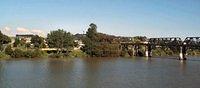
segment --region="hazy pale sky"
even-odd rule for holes
[[[17,33],[22,33],[20,34],[29,33],[33,33],[42,35],[46,35],[50,30],[55,30],[59,28],[70,32],[74,34],[77,33],[82,33],[87,30],[89,24],[93,23],[97,24],[98,28],[97,30],[104,33],[121,36],[137,36],[158,37],[179,36],[177,37],[196,36],[200,36],[200,0],[0,0],[0,28],[2,32],[9,35],[13,35]]]

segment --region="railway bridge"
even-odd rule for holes
[[[186,60],[186,51],[189,49],[200,49],[200,37],[186,37],[185,40],[181,40],[181,38],[177,37],[167,37],[163,38],[149,38],[147,41],[143,42],[121,42],[121,49],[124,50],[128,50],[128,47],[129,49],[131,45],[131,49],[135,52],[132,53],[136,56],[138,56],[139,48],[139,46],[145,46],[145,56],[150,57],[152,57],[152,50],[153,48],[164,47],[168,47],[172,49],[177,49],[179,52],[179,59],[182,60]]]

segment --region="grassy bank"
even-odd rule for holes
[[[82,58],[87,57],[91,57],[88,55],[84,52],[80,50],[73,50],[68,53],[54,53],[48,54],[45,52],[38,49],[32,49],[24,50],[20,49],[10,50],[8,49],[4,52],[0,52],[0,60],[3,60],[11,58],[15,59],[20,58],[54,58],[61,59],[74,58],[78,57]],[[179,53],[175,53],[170,50],[154,49],[156,50],[152,50],[153,57],[154,56],[175,56],[179,55]],[[188,50],[187,53],[188,56],[200,56],[200,50]],[[130,57],[129,53],[124,53],[126,54],[122,57]]]
[[[10,56],[4,53],[5,52],[0,52],[0,60],[3,60],[11,58],[10,57]]]
[[[87,57],[88,55],[82,51],[80,50],[72,50],[71,52],[67,53],[54,53],[47,55],[51,58],[69,58],[82,57]]]

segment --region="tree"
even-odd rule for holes
[[[8,45],[5,49],[5,54],[10,55],[11,55],[13,51],[11,45]]]
[[[134,43],[139,43],[144,42],[148,39],[147,38],[146,36],[136,36],[132,38],[132,39]]]
[[[117,37],[101,33],[98,33],[97,30],[97,26],[94,24],[92,23],[88,26],[90,26],[87,31],[86,33],[86,37],[83,40],[83,41],[85,45],[82,49],[84,52],[91,56],[103,57],[106,56],[106,57],[109,56],[118,56],[119,54],[119,44],[116,44],[115,40],[113,40]]]
[[[83,41],[85,45],[82,49],[83,51],[92,56],[93,56],[95,49],[95,44],[97,40],[98,42],[97,38],[98,36],[96,35],[98,35],[97,31],[97,27],[96,24],[92,23],[88,26],[90,26],[87,31],[86,34],[86,36],[83,40]]]
[[[90,38],[86,37],[83,39],[83,42],[85,45],[82,49],[84,52],[91,56],[92,56],[92,55],[95,45],[94,43],[96,42],[93,42]]]
[[[21,42],[19,38],[15,38],[14,47],[18,47],[18,45],[21,45]]]
[[[63,50],[63,48],[67,49],[68,50],[72,47],[74,46],[74,39],[73,35],[69,32],[64,31],[64,30],[59,29],[55,31],[51,31],[47,36],[47,42],[50,48],[57,48],[61,50]]]
[[[20,49],[16,49],[11,53],[11,57],[16,58],[24,57],[24,52]]]
[[[37,35],[34,35],[33,37],[32,35],[31,42],[34,46],[34,47],[39,48],[41,47],[44,41],[44,38],[41,37]]]
[[[11,42],[11,39],[7,36],[3,34],[2,33],[0,30],[0,47],[2,50],[2,45],[5,44],[7,44]]]
[[[7,44],[12,41],[11,40],[8,36],[7,36],[1,33],[1,30],[0,33],[0,44]]]
[[[87,31],[86,34],[86,36],[92,40],[98,39],[97,38],[97,28],[96,24],[92,23],[88,26],[90,26]]]

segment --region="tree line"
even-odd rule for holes
[[[15,43],[14,41],[13,46],[7,44],[11,43],[11,39],[7,36],[3,34],[0,31],[0,57],[2,56],[1,54],[3,53],[12,57],[18,58],[19,57],[30,57],[30,58],[34,57],[38,57],[43,56],[41,55],[46,53],[42,51],[41,52],[40,48],[47,48],[45,47],[53,48],[57,48],[57,52],[53,53],[56,57],[65,56],[69,56],[71,51],[72,52],[74,47],[78,45],[77,42],[74,41],[75,39],[82,40],[82,41],[84,45],[81,49],[81,53],[85,53],[87,56],[96,57],[112,57],[125,56],[127,52],[131,57],[133,55],[133,51],[131,49],[123,51],[123,49],[121,49],[120,42],[132,42],[136,43],[143,42],[147,40],[147,37],[143,36],[127,37],[122,37],[101,33],[97,31],[97,25],[93,23],[91,23],[88,28],[86,34],[75,36],[69,32],[64,31],[66,30],[60,29],[48,32],[46,39],[37,35],[32,36],[31,41],[30,43],[26,43],[26,40],[15,38]],[[153,54],[158,56],[165,55],[170,55],[175,54],[179,51],[175,50],[171,50],[176,48],[171,47],[160,47],[162,48],[155,49],[153,50]],[[140,46],[139,48],[142,56],[143,55],[144,55],[145,50],[145,46]],[[64,50],[68,51],[63,54]],[[7,45],[5,49],[5,47],[6,43]],[[72,54],[70,55],[74,55],[76,54]]]

